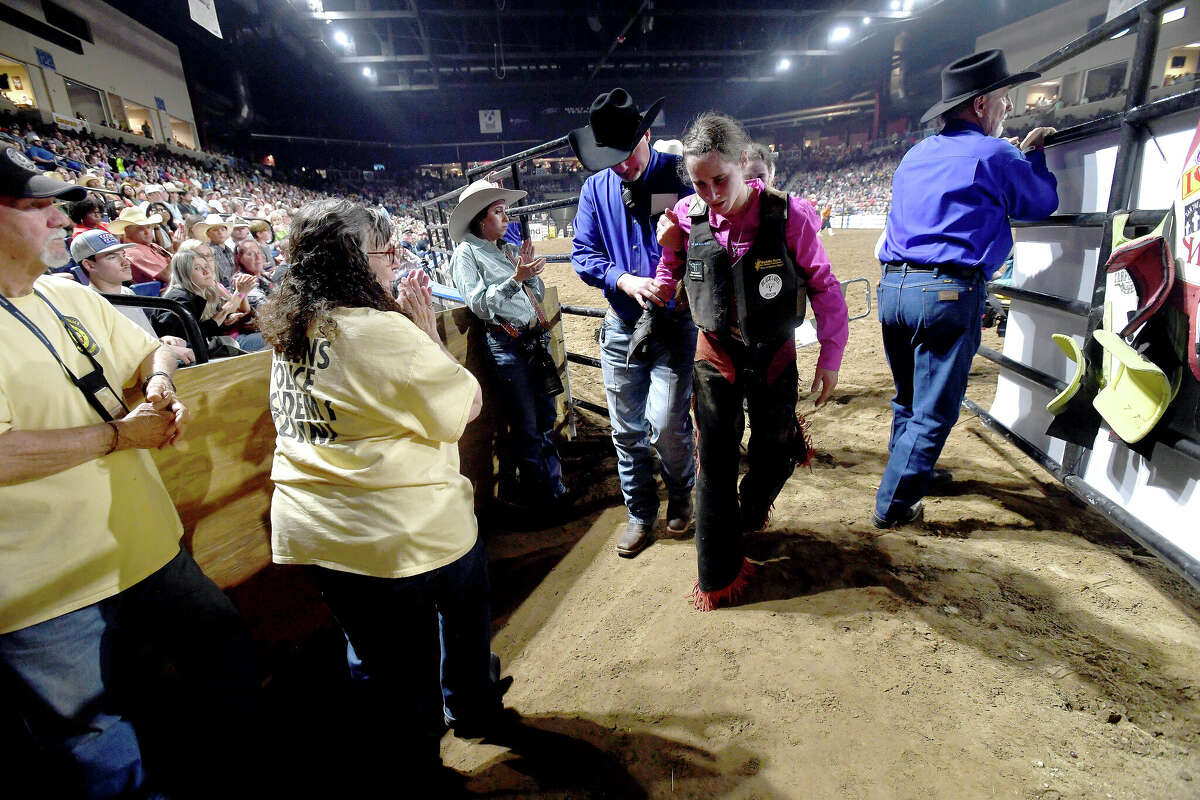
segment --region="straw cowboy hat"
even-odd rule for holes
[[[207,236],[207,232],[209,228],[218,227],[223,227],[230,228],[229,224],[222,215],[213,213],[206,216],[204,220],[193,225],[191,230],[194,237],[203,241]]]
[[[78,177],[75,183],[86,188],[103,187],[103,178],[98,175],[90,173],[84,173]]]
[[[941,71],[941,100],[926,112],[921,118],[920,123],[925,124],[965,101],[1004,87],[1015,85],[1040,77],[1040,73],[1030,71],[1013,74],[1008,73],[1005,57],[1001,50],[993,49],[970,55],[956,60]]]
[[[128,225],[143,226],[161,224],[162,216],[158,214],[147,216],[144,206],[135,205],[122,210],[118,218],[109,223],[109,230],[118,235],[122,234]]]
[[[234,214],[229,216],[226,222],[232,232],[233,228],[241,227],[249,227],[249,222],[238,215]]]
[[[589,125],[568,132],[569,142],[579,161],[588,169],[595,172],[614,166],[629,158],[643,136],[650,128],[665,102],[665,98],[659,98],[642,114],[626,90],[617,88],[598,96],[593,102],[589,111]]]
[[[507,205],[523,198],[528,194],[523,190],[506,190],[484,179],[480,179],[469,185],[460,195],[458,205],[454,208],[448,223],[448,230],[453,241],[460,242],[464,240],[470,222],[478,213],[498,201],[504,201]]]

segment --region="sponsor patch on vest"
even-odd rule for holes
[[[778,258],[774,259],[760,259],[756,261],[755,266],[756,271],[770,270],[777,269],[782,269],[784,265],[782,258]]]
[[[765,299],[769,300],[774,298],[781,292],[783,284],[782,278],[776,274],[769,274],[760,281],[758,288],[760,295]]]
[[[704,281],[704,261],[700,259],[688,259],[687,276],[690,280],[700,281]]]

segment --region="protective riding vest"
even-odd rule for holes
[[[794,336],[794,329],[805,317],[807,275],[798,269],[787,245],[785,234],[788,208],[788,194],[767,188],[760,193],[760,218],[758,231],[751,247],[734,264],[729,252],[717,242],[710,227],[707,204],[694,194],[688,211],[691,222],[684,281],[694,321],[699,328],[710,333],[723,333],[736,323],[742,340],[754,351],[773,351],[785,340]]]

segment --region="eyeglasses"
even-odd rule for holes
[[[387,256],[389,260],[394,260],[397,255],[397,248],[394,246],[390,246],[387,250],[375,251],[366,251],[366,255],[382,255]]]

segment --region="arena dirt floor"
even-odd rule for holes
[[[696,576],[693,536],[661,540],[632,561],[619,558],[613,548],[624,513],[604,419],[584,419],[577,440],[562,446],[569,482],[584,494],[576,512],[564,527],[535,531],[495,514],[483,516],[496,599],[495,647],[515,681],[506,699],[522,721],[502,742],[444,740],[443,755],[472,795],[492,797],[739,798],[1200,798],[1200,596],[1133,541],[1077,502],[1033,462],[964,413],[940,461],[956,475],[947,495],[927,500],[926,523],[880,533],[869,523],[874,493],[885,460],[891,385],[874,316],[854,323],[834,400],[817,411],[803,398],[818,452],[811,470],[797,471],[780,496],[767,530],[748,537],[748,553],[760,566],[760,579],[742,604],[705,614],[685,600]],[[843,231],[825,242],[839,278],[879,278],[871,253],[876,232]],[[556,264],[546,274],[566,304],[603,305],[602,294],[582,284],[566,264]],[[566,317],[569,348],[597,356],[596,319]],[[996,366],[977,358],[968,395],[987,408],[996,385]],[[599,370],[571,365],[571,387],[578,397],[604,403]],[[802,382],[815,363],[816,346],[800,351]],[[861,284],[850,292],[851,314],[864,310]],[[538,252],[567,252],[567,241],[542,242]],[[985,344],[1001,347],[995,329],[985,331]]]

